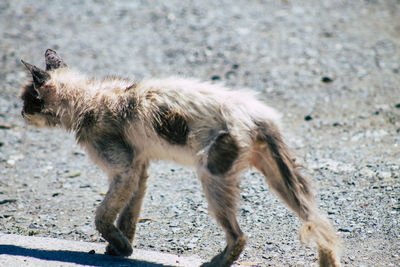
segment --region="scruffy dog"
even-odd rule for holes
[[[108,242],[106,254],[127,256],[132,254],[132,243],[146,186],[148,164],[150,159],[166,159],[195,166],[212,214],[225,232],[227,245],[224,251],[202,266],[229,266],[238,258],[246,243],[246,238],[239,226],[235,216],[237,198],[239,194],[239,174],[247,168],[254,167],[264,175],[269,185],[277,194],[305,223],[300,231],[300,238],[305,241],[314,240],[318,246],[320,266],[340,266],[338,251],[339,243],[329,222],[318,213],[308,181],[300,174],[283,140],[276,123],[279,117],[275,111],[257,100],[250,92],[231,91],[221,86],[181,78],[149,79],[134,83],[128,80],[115,77],[102,79],[88,78],[71,70],[55,51],[48,49],[45,54],[46,71],[22,61],[32,75],[32,80],[23,89],[21,95],[23,106],[22,115],[27,123],[39,127],[60,126],[74,133],[78,143],[85,148],[92,160],[108,174],[110,186],[105,198],[96,211],[95,222],[96,228]]]

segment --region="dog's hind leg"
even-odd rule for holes
[[[210,262],[204,264],[203,266],[208,266],[223,267],[230,266],[238,258],[246,243],[246,238],[240,228],[236,218],[236,204],[239,193],[239,186],[238,175],[239,171],[235,167],[235,163],[239,155],[239,150],[233,138],[226,132],[222,132],[216,138],[208,151],[207,159],[207,163],[203,163],[198,169],[198,174],[202,184],[208,203],[210,213],[214,216],[219,224],[225,232],[227,244],[223,252],[214,257]]]
[[[216,176],[208,175],[204,174],[199,174],[208,203],[210,213],[215,217],[218,223],[223,229],[225,233],[227,245],[223,252],[214,257],[211,261],[202,266],[213,266],[217,267],[224,266],[230,266],[238,258],[246,243],[246,238],[240,228],[236,218],[236,200],[239,190],[236,178],[236,176]]]

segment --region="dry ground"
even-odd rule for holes
[[[1,0],[0,8],[0,232],[91,241],[101,240],[93,225],[94,210],[107,188],[106,177],[90,162],[82,149],[75,144],[72,136],[60,130],[38,130],[25,126],[20,116],[21,103],[16,95],[27,78],[19,59],[42,65],[45,48],[55,48],[70,65],[88,74],[105,75],[115,74],[138,79],[145,77],[179,75],[223,82],[234,88],[248,87],[260,92],[264,100],[283,114],[284,133],[299,162],[309,167],[304,171],[314,181],[320,206],[333,223],[343,240],[343,262],[348,266],[400,266],[400,260],[400,33],[400,4],[399,0],[283,1],[262,0],[184,1],[37,1]],[[223,234],[207,213],[207,204],[192,170],[172,163],[155,162],[152,166],[148,190],[135,243],[136,247],[187,255],[195,254],[207,259],[224,247]],[[242,227],[249,237],[249,243],[239,261],[260,266],[308,266],[317,264],[315,248],[302,248],[297,238],[298,219],[279,202],[258,173],[249,171],[244,175],[241,207],[238,213]]]

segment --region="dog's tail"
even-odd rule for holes
[[[257,133],[254,137],[253,153],[251,159],[251,164],[259,170],[265,177],[269,185],[277,194],[304,222],[299,234],[301,241],[306,242],[313,240],[317,243],[319,249],[320,261],[320,266],[339,266],[338,251],[340,244],[329,221],[320,215],[315,203],[310,184],[307,180],[298,170],[293,158],[291,156],[277,126],[271,122],[264,122],[262,123],[256,123]]]

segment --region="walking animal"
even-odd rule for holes
[[[23,106],[22,115],[27,123],[39,127],[49,127],[60,126],[75,134],[76,140],[87,152],[92,160],[108,174],[110,186],[104,199],[96,211],[95,226],[108,243],[106,253],[110,255],[130,256],[132,252],[132,244],[146,186],[147,168],[151,159],[166,159],[195,166],[209,205],[209,210],[226,233],[226,248],[203,266],[229,266],[238,258],[246,243],[246,238],[239,226],[235,216],[237,200],[239,193],[239,175],[247,168],[254,167],[264,175],[269,185],[287,206],[297,214],[304,223],[300,231],[300,238],[305,241],[314,240],[318,246],[320,266],[341,266],[337,252],[339,243],[329,222],[319,215],[308,181],[298,171],[277,126],[278,115],[274,110],[258,101],[251,92],[231,91],[221,86],[183,78],[149,79],[134,83],[128,80],[115,77],[102,79],[88,78],[70,69],[54,50],[48,49],[45,54],[46,70],[22,61],[32,76],[32,80],[22,89],[21,96]]]

